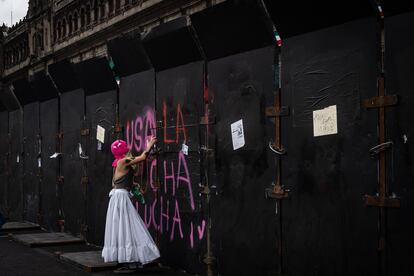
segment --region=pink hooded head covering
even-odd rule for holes
[[[111,151],[113,154],[115,158],[115,159],[112,164],[112,167],[116,167],[119,160],[123,158],[129,150],[125,141],[121,140],[117,140],[113,142],[111,146]]]

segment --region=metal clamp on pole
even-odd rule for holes
[[[270,106],[272,107],[267,107],[265,111],[267,117],[282,117],[289,116],[290,110],[288,106],[282,106],[278,107]]]
[[[84,152],[82,148],[82,147],[81,143],[78,143],[79,152],[79,156],[81,159],[88,160],[89,158]]]
[[[81,129],[81,136],[89,136],[90,135],[90,131],[89,128],[84,128],[86,129]]]
[[[392,147],[393,146],[393,142],[391,141],[387,141],[389,142],[382,143],[373,147],[369,150],[370,156],[373,157],[377,156],[380,152],[384,151]]]
[[[82,176],[81,180],[81,184],[86,185],[89,183],[89,180],[88,176]]]
[[[282,199],[286,199],[290,197],[290,190],[288,189],[284,189],[284,187],[279,184],[276,184],[276,186],[273,182],[272,185],[273,187],[265,189],[265,198],[268,199],[268,198],[280,200]]]
[[[288,152],[283,148],[280,148],[276,147],[276,146],[273,142],[269,142],[269,144],[268,144],[271,151],[279,155],[284,155]]]

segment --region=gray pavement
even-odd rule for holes
[[[0,235],[0,275],[5,276],[11,276],[28,275],[32,276],[55,275],[124,275],[114,273],[113,270],[89,273],[74,265],[61,261],[56,253],[57,251],[61,252],[76,251],[76,246],[62,246],[34,248],[30,248],[16,242],[6,235]],[[164,276],[168,275],[175,276],[188,276],[188,274],[167,268],[163,268],[153,265],[139,270],[131,275],[154,276]],[[85,248],[78,248],[81,250],[79,251],[86,250]]]

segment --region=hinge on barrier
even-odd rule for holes
[[[395,208],[400,208],[400,199],[396,197],[387,197],[377,196],[365,195],[365,204],[368,206],[376,207]]]
[[[205,195],[209,195],[216,194],[216,186],[203,185],[199,186],[202,188],[200,192],[201,194]]]
[[[123,127],[121,125],[117,124],[116,124],[113,129],[113,132],[116,133],[122,133],[123,129]]]
[[[43,216],[41,212],[38,212],[37,215],[37,220],[38,224],[42,224]]]
[[[57,177],[57,181],[59,184],[63,184],[64,182],[64,176],[59,176]]]
[[[90,132],[89,128],[84,128],[86,129],[81,129],[81,136],[89,136]]]
[[[215,150],[211,148],[207,148],[207,147],[203,145],[203,146],[200,147],[200,151],[204,152],[207,155],[211,157],[213,157],[215,152]]]
[[[64,228],[65,224],[65,220],[63,219],[59,220],[57,220],[57,224],[60,228],[60,232],[64,232],[65,231]]]
[[[200,116],[200,120],[199,124],[202,125],[212,125],[216,124],[216,120],[215,116],[202,116],[201,118]]]
[[[89,180],[88,176],[82,176],[81,180],[81,184],[86,185],[89,183]]]
[[[267,117],[282,117],[289,116],[290,110],[288,106],[275,107],[273,106],[271,107],[266,107],[265,112]]]
[[[209,265],[213,265],[215,261],[216,258],[214,256],[210,256],[206,254],[203,260],[204,264]]]
[[[379,96],[367,99],[364,102],[364,107],[367,108],[376,108],[385,107],[394,106],[398,104],[398,96],[396,95],[383,95]]]
[[[61,140],[62,138],[63,140],[63,132],[58,132],[56,135],[57,139]]]
[[[161,185],[161,183],[159,177],[157,177],[155,181],[155,183],[153,183],[155,189],[156,188],[158,191],[160,189]]]
[[[85,224],[82,224],[81,227],[81,232],[83,233],[87,233],[89,230],[89,226]]]

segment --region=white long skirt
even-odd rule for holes
[[[160,257],[160,253],[144,223],[134,207],[129,197],[129,192],[124,189],[112,189],[109,195],[110,199],[107,212],[105,232],[104,245],[102,256],[105,262],[113,262],[124,263],[139,262],[143,264],[151,262]]]

